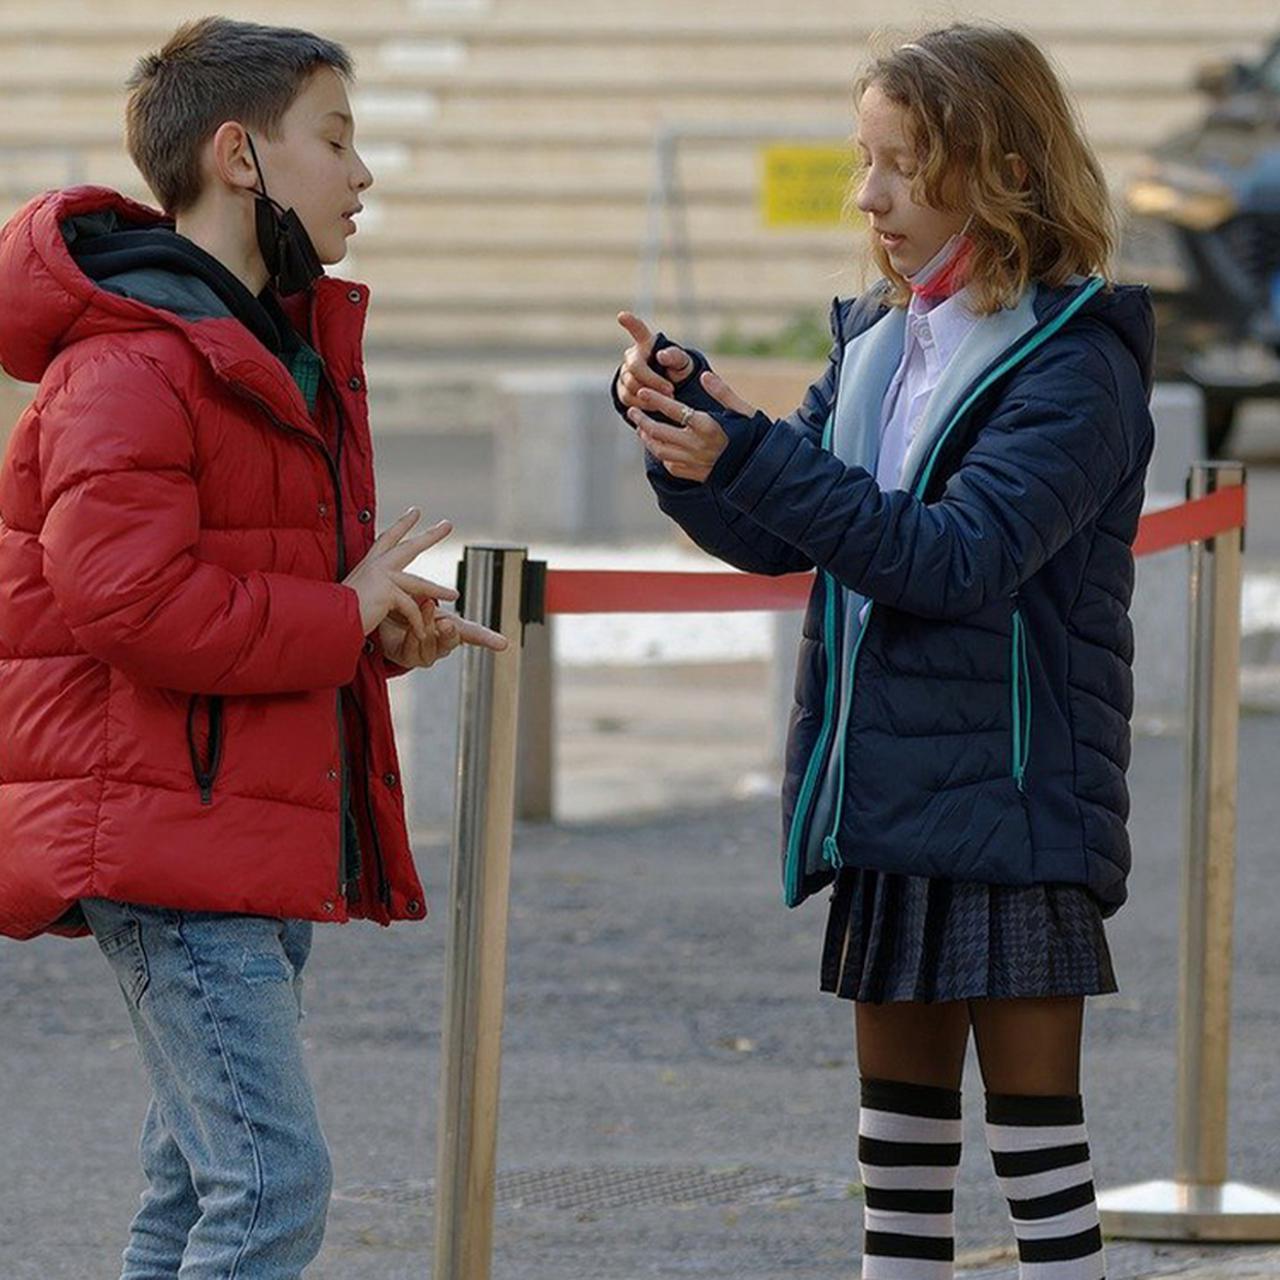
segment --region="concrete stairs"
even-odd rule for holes
[[[617,349],[614,313],[634,300],[652,176],[654,133],[661,125],[833,121],[836,144],[852,129],[850,84],[884,12],[866,0],[835,6],[828,0],[797,0],[783,7],[760,0],[651,0],[640,9],[621,0],[367,0],[356,9],[327,0],[287,1],[270,9],[270,21],[306,25],[346,42],[357,59],[358,141],[377,178],[350,258],[338,272],[368,280],[374,291],[370,336],[375,347],[394,353],[430,352],[432,365],[481,351],[534,360],[551,355],[602,355]],[[38,189],[74,181],[103,182],[146,197],[120,143],[124,80],[139,53],[157,47],[180,19],[200,12],[149,0],[53,0],[37,8],[8,6],[0,11],[0,216]],[[1189,87],[1195,68],[1208,56],[1253,55],[1270,32],[1275,10],[1269,0],[1237,0],[1230,7],[1142,0],[1123,8],[1093,0],[1054,13],[1029,0],[986,12],[1031,30],[1063,69],[1112,180],[1121,181],[1146,146],[1195,117],[1202,105]],[[785,232],[763,226],[759,213],[757,143],[748,139],[731,143],[689,142],[681,152],[694,287],[711,336],[732,324],[745,335],[772,333],[800,309],[823,310],[831,295],[858,289],[864,281],[855,228]],[[672,318],[678,283],[669,269],[660,279],[658,320]],[[224,13],[262,18],[261,5],[229,2]]]

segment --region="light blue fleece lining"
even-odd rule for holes
[[[895,308],[854,338],[844,348],[836,402],[836,414],[830,450],[848,465],[858,465],[874,475],[880,448],[880,426],[884,397],[903,356],[907,315],[904,308]],[[827,676],[836,680],[836,705],[839,709],[834,742],[839,743],[847,728],[848,702],[844,695],[849,662],[859,625],[858,614],[866,598],[829,580],[826,590],[835,590],[843,618],[841,654],[836,671]],[[831,763],[838,754],[833,749],[815,801],[814,821],[810,824],[804,858],[806,875],[822,867],[822,844],[828,819],[835,809],[837,780]]]

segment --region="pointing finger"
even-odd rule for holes
[[[653,335],[645,323],[632,313],[624,311],[617,315],[618,322],[635,340],[639,344],[643,345],[651,342]]]

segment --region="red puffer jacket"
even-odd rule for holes
[[[297,323],[323,358],[329,376],[314,421],[290,372],[231,316],[194,320],[97,287],[77,265],[61,230],[69,218],[112,211],[131,227],[152,227],[161,215],[105,189],[82,187],[39,196],[0,232],[0,362],[14,377],[41,385],[13,431],[0,472],[0,934],[22,939],[46,932],[84,934],[77,900],[91,895],[155,905],[328,921],[421,919],[427,911],[408,838],[385,678],[399,671],[362,632],[357,595],[340,581],[374,541],[374,479],[360,348],[368,290],[333,278],[319,281]],[[352,805],[363,855],[359,881],[342,887],[343,751],[351,759]]]

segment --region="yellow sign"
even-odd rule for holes
[[[826,145],[772,144],[760,148],[761,171],[760,204],[764,225],[771,227],[836,225],[847,221],[843,211],[846,194],[853,170],[853,159],[850,148]]]

